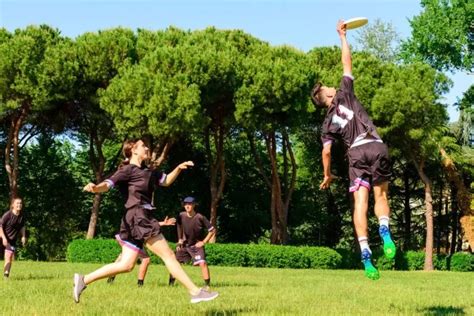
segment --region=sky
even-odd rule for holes
[[[73,38],[86,32],[91,32],[119,26],[135,29],[140,28],[151,30],[158,30],[173,26],[188,30],[202,29],[211,26],[221,29],[240,29],[274,45],[287,44],[307,52],[314,47],[339,45],[339,39],[335,27],[338,20],[361,16],[369,18],[369,23],[377,19],[391,23],[402,39],[408,38],[411,32],[409,20],[422,11],[418,0],[232,0],[94,0],[0,0],[0,26],[10,31],[33,24],[47,24],[60,30],[63,35]],[[454,81],[454,85],[443,101],[447,106],[451,121],[457,121],[459,114],[453,105],[474,81],[474,76],[461,73],[447,74]],[[358,33],[354,30],[347,32],[350,44],[356,44],[354,36]]]

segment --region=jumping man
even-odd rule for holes
[[[320,189],[328,189],[333,179],[331,172],[331,147],[333,142],[337,137],[341,138],[348,149],[349,175],[351,183],[349,191],[353,193],[354,201],[354,207],[353,220],[361,251],[361,255],[367,277],[374,280],[379,279],[379,272],[373,265],[371,259],[372,254],[368,242],[368,233],[367,216],[369,193],[372,187],[375,201],[375,213],[379,220],[379,232],[382,238],[385,256],[390,259],[394,258],[396,251],[395,245],[392,240],[389,228],[388,182],[391,175],[388,149],[378,134],[375,126],[354,94],[351,55],[346,36],[346,28],[342,20],[337,23],[337,31],[341,40],[341,57],[343,68],[343,76],[339,89],[325,86],[320,83],[316,84],[311,93],[313,104],[328,108],[322,128],[322,141],[323,145],[322,156],[324,175],[323,181],[320,185]]]

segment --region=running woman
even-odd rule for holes
[[[21,235],[21,242],[24,247],[27,241],[26,237],[25,218],[22,212],[23,203],[21,198],[17,197],[12,199],[10,210],[3,214],[0,220],[0,236],[4,249],[4,278],[8,278],[10,275],[11,266],[14,259],[18,235]]]
[[[144,248],[140,249],[138,257],[140,261],[140,264],[138,272],[138,278],[137,283],[138,287],[142,287],[144,285],[144,281],[150,262],[150,258],[148,254]],[[174,226],[176,222],[176,218],[170,218],[166,217],[163,221],[159,222],[160,226]],[[120,234],[116,234],[115,237],[118,243],[122,246],[126,242],[120,238]],[[115,280],[115,276],[112,276],[107,279],[107,283],[112,284]],[[122,259],[120,254],[114,262],[118,262]]]
[[[205,216],[196,212],[195,208],[196,204],[194,197],[186,197],[183,201],[183,206],[185,210],[179,214],[177,220],[178,242],[176,252],[176,256],[178,261],[183,264],[192,261],[193,265],[201,267],[202,276],[205,283],[206,289],[209,289],[210,283],[210,276],[209,269],[207,264],[204,245],[209,242],[216,232],[216,230]],[[169,284],[173,285],[175,281],[172,275],[170,277]],[[207,234],[204,236],[204,230],[207,230]]]
[[[79,302],[81,293],[85,290],[87,285],[95,281],[122,273],[130,272],[133,268],[144,244],[154,253],[162,259],[170,273],[184,285],[191,297],[191,303],[213,300],[218,296],[218,292],[209,292],[196,286],[183,270],[162,234],[158,220],[152,217],[152,212],[154,208],[152,204],[152,195],[157,185],[168,186],[173,183],[181,171],[193,166],[193,161],[183,162],[167,175],[148,168],[143,164],[149,157],[149,150],[142,140],[131,140],[124,143],[123,152],[126,159],[121,167],[109,178],[99,184],[89,183],[84,188],[85,192],[100,193],[107,191],[117,185],[124,198],[126,211],[121,221],[120,237],[124,242],[122,246],[121,260],[104,266],[86,275],[74,274],[73,296],[75,303]]]
[[[320,185],[320,189],[328,189],[333,179],[331,172],[331,148],[333,141],[340,136],[348,149],[350,186],[349,191],[353,193],[354,201],[354,224],[359,243],[366,276],[371,279],[375,280],[379,278],[379,272],[374,266],[371,259],[372,253],[368,243],[368,234],[367,215],[369,194],[372,187],[374,192],[375,208],[375,213],[379,220],[379,233],[382,237],[384,253],[387,258],[394,259],[396,252],[396,248],[391,236],[389,228],[388,182],[391,175],[388,149],[378,134],[375,126],[354,94],[351,55],[346,36],[346,27],[342,20],[337,23],[337,29],[341,42],[341,57],[343,68],[343,77],[338,91],[333,87],[324,86],[320,83],[316,84],[312,91],[311,96],[313,103],[318,106],[327,107],[327,112],[322,128],[322,141],[323,145],[322,156],[324,175],[323,181]]]

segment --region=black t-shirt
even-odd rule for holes
[[[0,227],[2,227],[4,233],[9,243],[15,243],[19,234],[21,230],[25,225],[25,216],[21,213],[17,216],[10,210],[3,214],[0,220]]]
[[[346,146],[350,147],[356,143],[368,137],[378,140],[381,139],[376,130],[375,126],[369,117],[367,113],[355,96],[353,86],[353,78],[348,75],[344,75],[341,81],[340,89],[336,93],[331,105],[328,109],[322,128],[322,134],[321,139],[324,145],[328,143],[332,143],[339,135],[342,138]]]
[[[184,244],[188,246],[194,246],[198,241],[202,241],[205,237],[204,232],[204,227],[208,232],[213,230],[214,228],[209,221],[205,216],[199,213],[195,213],[194,217],[189,217],[185,211],[182,211],[178,216],[177,221],[177,225],[178,233],[182,228],[183,236],[178,237],[184,239]]]
[[[153,171],[146,167],[139,167],[133,164],[129,164],[120,168],[110,177],[106,181],[112,186],[118,186],[119,189],[125,201],[125,207],[129,209],[139,205],[152,205],[152,197],[154,189],[159,185],[162,185],[166,179],[166,174],[157,171]]]

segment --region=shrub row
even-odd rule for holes
[[[210,244],[205,247],[209,265],[233,266],[256,267],[283,268],[306,269],[304,268],[323,269],[335,269],[340,267],[342,257],[335,251],[329,248],[323,247],[307,247],[285,246],[251,244],[247,245],[237,244]]]
[[[247,245],[241,244],[207,244],[206,248],[207,260],[210,265],[219,266],[263,267],[274,268],[291,268],[298,269],[303,268],[326,269],[361,269],[362,265],[358,254],[344,249],[333,250],[325,247],[305,247],[252,244]],[[100,239],[86,240],[78,239],[70,243],[67,250],[67,262],[109,263],[115,260],[120,252],[120,247],[114,239]],[[373,252],[374,264],[381,270],[423,270],[425,256],[424,252],[411,251],[403,252],[398,251],[395,260],[389,260],[384,257],[382,252]],[[446,270],[468,272],[474,271],[474,255],[465,253],[457,253],[452,256],[440,255],[433,255],[433,263],[436,270]],[[150,255],[153,263],[161,263],[161,260],[154,255]],[[174,248],[174,244],[170,242],[170,247]]]
[[[385,258],[382,252],[374,252],[373,255],[375,265],[382,270],[423,270],[424,267],[425,253],[421,251],[412,251],[402,252],[398,251],[394,261]],[[433,255],[433,265],[436,270],[446,270],[462,272],[470,272],[474,271],[474,255],[467,253],[455,253],[454,255],[450,256],[442,254],[440,255]],[[346,269],[357,269],[362,267],[359,255],[344,249],[336,249],[342,258],[341,268]]]
[[[304,247],[265,245],[222,244],[208,244],[206,247],[207,260],[209,265],[224,266],[260,267],[279,268],[294,268],[335,269],[341,267],[341,256],[335,251],[329,248],[321,247]],[[109,239],[101,239],[85,240],[79,239],[71,242],[68,247],[67,252],[67,262],[74,262],[108,263],[114,261],[120,253],[120,248],[116,241]],[[161,263],[160,259],[153,255],[151,255],[152,262]],[[173,250],[175,244],[169,243]]]

